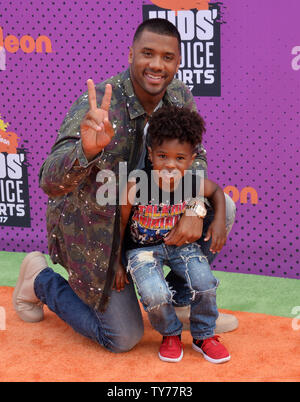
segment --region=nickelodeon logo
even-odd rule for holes
[[[16,53],[20,49],[25,53],[31,53],[35,51],[38,53],[44,53],[42,52],[51,53],[52,51],[52,45],[51,41],[47,36],[43,35],[39,36],[35,41],[30,35],[25,35],[20,38],[20,40],[14,35],[9,35],[5,37],[4,36],[2,27],[0,27],[0,50],[3,49],[10,53]]]
[[[230,185],[228,185],[223,189],[224,193],[228,194],[236,204],[239,200],[241,204],[247,204],[249,199],[252,205],[254,205],[258,204],[258,196],[257,191],[253,188],[249,186],[245,187],[240,191],[234,186]]]
[[[161,8],[168,9],[175,11],[184,10],[198,9],[199,10],[208,10],[209,8],[209,4],[210,0],[151,0],[153,4],[154,4]]]

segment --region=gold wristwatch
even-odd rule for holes
[[[199,218],[203,218],[206,216],[207,212],[206,208],[205,207],[201,201],[201,203],[198,201],[193,201],[193,202],[189,204],[186,206],[186,210],[192,210]]]

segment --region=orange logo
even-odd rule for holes
[[[204,10],[208,10],[209,8],[209,4],[210,0],[151,0],[154,4],[160,7],[165,9],[169,9],[174,11],[187,10],[193,9]]]
[[[0,121],[0,153],[7,152],[5,153],[12,154],[17,154],[18,140],[17,134],[13,132],[7,132],[6,130],[8,126],[8,123],[4,123],[4,122],[1,118]]]
[[[239,199],[241,204],[247,204],[248,202],[248,198],[250,198],[250,203],[255,205],[258,204],[258,196],[257,191],[253,188],[249,186],[245,187],[240,191],[234,186],[230,185],[228,185],[225,189],[224,187],[224,192],[230,196],[233,200],[234,202],[238,202]]]
[[[0,27],[0,49],[2,48],[6,49],[10,53],[15,53],[20,49],[25,53],[31,53],[35,50],[37,53],[41,53],[45,50],[46,53],[52,53],[52,45],[50,40],[47,36],[43,35],[38,37],[36,41],[29,35],[25,35],[20,38],[20,41],[15,35],[9,35],[5,37],[4,36],[2,27]]]

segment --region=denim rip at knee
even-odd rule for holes
[[[219,282],[213,275],[210,268],[207,257],[202,253],[200,245],[196,243],[192,243],[190,244],[179,247],[176,251],[181,259],[184,269],[184,273],[186,284],[190,292],[190,301],[191,303],[197,300],[204,294],[208,295],[210,293],[212,296],[215,295]],[[199,261],[201,265],[199,267]]]
[[[141,297],[141,301],[144,307],[147,312],[159,307],[164,304],[172,304],[173,296],[173,292],[169,287],[165,279],[163,269],[163,264],[154,255],[154,251],[148,249],[143,249],[131,250],[131,255],[128,259],[128,265],[127,269],[130,273],[137,288],[138,292]],[[147,286],[142,286],[145,282],[148,281]],[[160,245],[155,247],[161,247]]]

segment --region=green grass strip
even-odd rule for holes
[[[291,313],[293,308],[300,305],[300,281],[295,279],[271,277],[267,276],[225,272],[221,271],[213,271],[215,276],[221,281],[217,291],[217,302],[219,308],[235,311],[240,311],[269,314],[271,315],[294,318],[296,316]],[[18,277],[20,265],[27,253],[17,253],[0,251],[0,286],[15,286]],[[67,279],[67,274],[65,269],[57,264],[55,265],[51,262],[49,256],[46,256],[49,266]]]
[[[240,311],[269,314],[274,316],[289,317],[294,318],[292,311],[293,307],[300,306],[300,281],[297,279],[282,278],[259,275],[214,271],[214,275],[221,281],[217,293],[217,303],[220,308],[236,311]],[[300,311],[300,307],[296,310]]]

